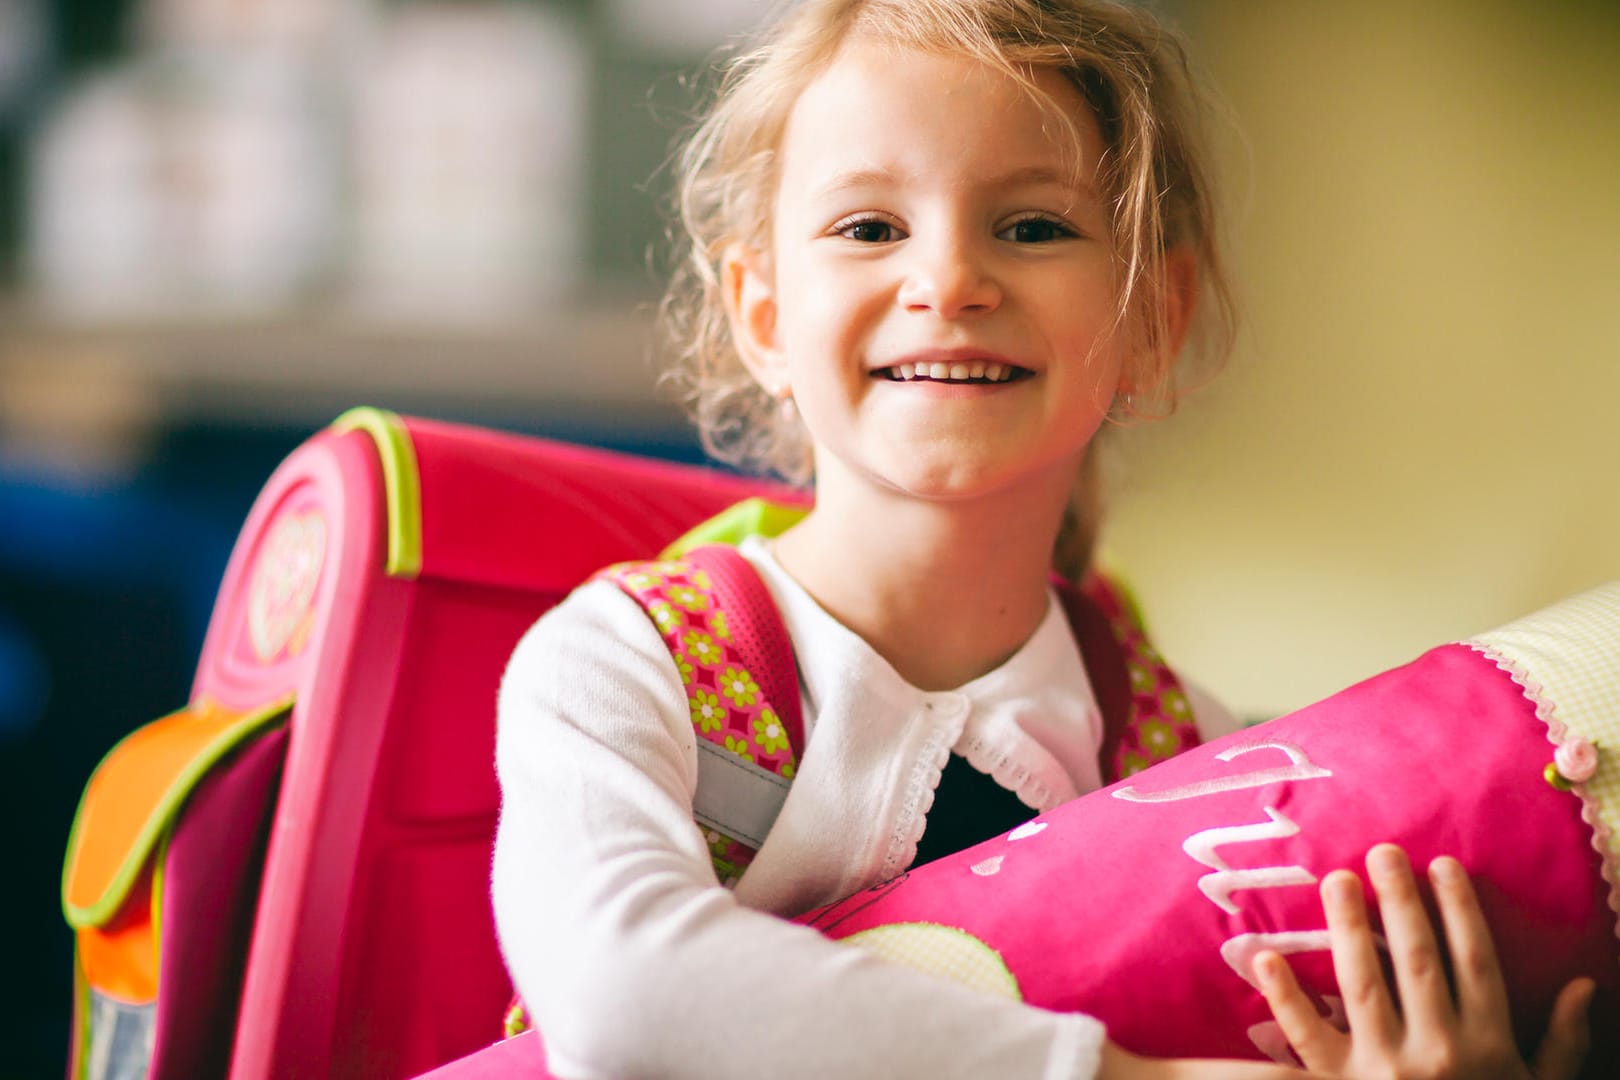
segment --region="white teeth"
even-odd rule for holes
[[[982,380],[990,382],[1001,382],[1011,380],[1018,369],[1012,365],[980,360],[976,361],[900,363],[884,370],[890,378],[900,381],[926,380],[964,382],[970,380]]]

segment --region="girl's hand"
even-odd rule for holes
[[[1403,850],[1388,844],[1373,848],[1366,858],[1394,968],[1397,997],[1392,997],[1381,967],[1359,881],[1351,870],[1335,871],[1322,881],[1321,892],[1331,934],[1334,965],[1349,1022],[1350,1034],[1341,1033],[1320,1016],[1281,956],[1271,951],[1256,958],[1256,975],[1277,1022],[1308,1070],[1333,1076],[1509,1078],[1515,1080],[1566,1080],[1578,1074],[1588,1048],[1587,1008],[1596,984],[1580,978],[1567,985],[1556,1000],[1547,1035],[1530,1065],[1521,1060],[1514,1041],[1505,986],[1492,940],[1467,875],[1455,858],[1437,858],[1429,867],[1456,983],[1455,998],[1448,984],[1440,949]]]

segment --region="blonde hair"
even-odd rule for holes
[[[706,116],[675,159],[681,254],[661,309],[661,323],[676,363],[668,377],[697,423],[705,448],[717,459],[805,483],[811,479],[810,444],[801,423],[753,381],[736,353],[723,303],[720,257],[735,241],[768,252],[780,144],[789,114],[802,89],[831,62],[848,35],[929,52],[968,56],[1005,71],[1053,109],[1028,74],[1031,68],[1057,68],[1078,88],[1093,112],[1104,143],[1097,183],[1111,209],[1112,241],[1120,269],[1117,320],[1133,344],[1126,415],[1168,415],[1184,387],[1198,384],[1222,365],[1231,345],[1234,320],[1230,286],[1216,235],[1213,185],[1199,137],[1198,101],[1182,44],[1145,9],[1105,0],[806,0],[788,9],[757,44],[726,62]],[[1087,453],[1054,555],[1056,569],[1076,577],[1088,564],[1101,508],[1095,451]],[[1165,314],[1173,285],[1167,256],[1175,248],[1190,253],[1196,266],[1199,295],[1186,348],[1178,350]],[[1068,118],[1068,135],[1078,142],[1078,127]]]

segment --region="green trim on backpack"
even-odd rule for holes
[[[174,833],[173,828],[165,828],[154,856],[151,875],[149,911],[154,915],[151,921],[152,940],[154,955],[161,957],[163,922],[157,915],[164,911],[163,902],[166,885],[166,867],[169,847]],[[158,969],[161,977],[161,961]]]
[[[68,899],[69,880],[74,868],[86,800],[90,797],[92,785],[87,785],[79,803],[69,837],[62,878],[62,898],[64,918],[74,930],[100,926],[118,912],[154,849],[166,844],[169,829],[186,798],[219,760],[252,736],[286,715],[293,705],[289,697],[241,717],[197,751],[164,790],[162,797],[153,805],[116,870],[93,902],[77,906]],[[103,758],[103,764],[116,756],[132,732]],[[154,900],[161,885],[160,878],[154,878]]]
[[[678,559],[694,548],[709,544],[723,544],[734,547],[750,536],[770,538],[780,535],[803,519],[809,513],[809,507],[780,503],[756,496],[740,501],[694,527],[665,548],[659,559]]]
[[[73,958],[74,970],[74,1007],[72,1036],[74,1045],[70,1059],[72,1067],[71,1080],[79,1080],[88,1075],[89,1055],[92,1039],[90,1019],[91,991],[88,978],[85,974],[76,941]]]
[[[386,574],[391,577],[414,579],[421,571],[423,555],[420,475],[413,442],[403,420],[394,412],[372,407],[356,407],[345,412],[332,422],[330,429],[338,434],[359,430],[370,436],[378,452],[384,485],[387,528]]]

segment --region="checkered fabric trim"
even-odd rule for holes
[[[841,944],[857,946],[881,959],[959,983],[975,990],[1021,1001],[1022,995],[1017,982],[998,952],[978,938],[958,928],[932,923],[895,923],[874,927],[842,939]]]
[[[1583,800],[1583,816],[1594,831],[1594,845],[1603,857],[1603,874],[1610,887],[1610,906],[1620,915],[1620,883],[1617,879],[1617,863],[1620,859],[1620,581],[1593,589],[1501,628],[1464,641],[1492,659],[1522,686],[1548,728],[1550,742],[1558,747],[1571,738],[1581,737],[1598,747],[1598,769],[1591,779],[1573,787]]]

